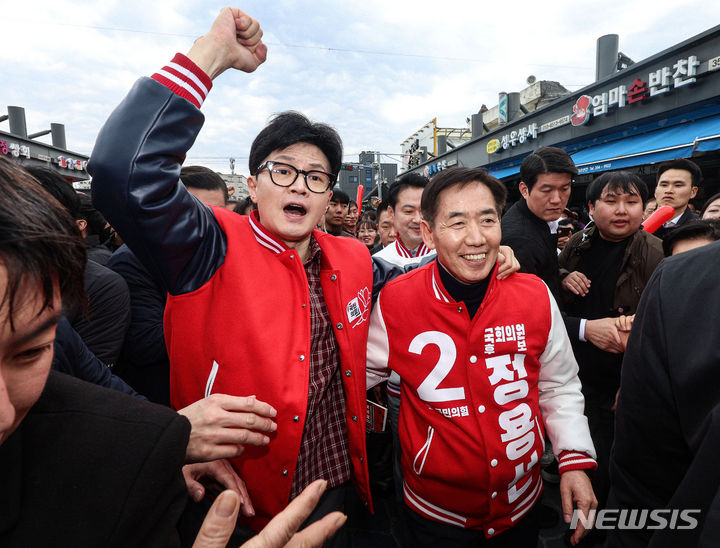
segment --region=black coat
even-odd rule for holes
[[[68,313],[67,317],[73,327],[81,337],[91,352],[107,365],[112,367],[118,360],[127,328],[130,322],[130,300],[127,285],[121,276],[109,269],[89,259],[86,264],[85,279],[85,289],[88,295],[89,303],[89,308],[87,316],[77,308]]]
[[[158,276],[150,273],[131,250],[125,244],[115,251],[106,266],[123,277],[129,289],[131,316],[120,357],[114,371],[129,384],[154,402],[169,406],[169,360],[164,337],[163,319],[167,294]]]
[[[3,492],[0,502],[0,546],[9,548],[50,546],[75,547],[132,547],[177,546],[176,524],[187,500],[187,492],[181,472],[190,430],[189,421],[170,410],[51,371],[43,394],[16,431],[0,447],[0,482]]]
[[[690,530],[667,529],[631,531],[609,531],[608,546],[717,546],[720,538],[720,392],[720,346],[716,343],[720,337],[720,288],[717,271],[720,260],[720,241],[706,246],[665,259],[658,267],[642,294],[622,366],[620,395],[616,412],[615,441],[610,463],[611,487],[608,507],[646,509],[665,508],[701,510],[698,527]],[[684,525],[684,520],[677,519],[677,524]]]
[[[557,234],[552,234],[547,223],[533,214],[529,209],[524,198],[518,201],[506,212],[501,221],[502,231],[502,244],[511,247],[520,264],[520,272],[534,274],[541,278],[548,286],[559,305],[561,305],[560,280],[558,261],[557,244],[558,239]]]
[[[660,239],[664,239],[667,234],[680,227],[694,220],[698,220],[700,217],[697,213],[693,212],[688,206],[685,210],[674,227],[668,227],[660,226],[653,234]]]

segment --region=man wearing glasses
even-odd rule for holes
[[[346,487],[352,479],[363,501],[370,502],[365,442],[365,354],[373,277],[372,264],[367,247],[355,239],[337,238],[314,229],[326,211],[341,164],[342,144],[335,130],[292,111],[280,114],[257,136],[250,150],[248,187],[258,210],[245,218],[223,209],[205,207],[177,183],[182,162],[204,122],[199,109],[216,76],[229,67],[252,73],[265,59],[266,52],[258,22],[237,9],[224,8],[207,35],[197,40],[186,57],[180,54],[151,78],[141,78],[105,124],[93,152],[94,201],[145,265],[161,277],[169,293],[165,318],[165,334],[171,365],[171,402],[178,409],[214,393],[253,395],[277,408],[277,428],[265,446],[236,446],[231,463],[248,487],[255,513],[240,520],[239,535],[253,535],[316,478],[328,479],[328,490],[308,522],[316,521],[333,510],[343,510]],[[334,542],[345,545],[341,530]]]
[[[319,477],[328,480],[328,489],[307,523],[313,522],[332,511],[343,510],[346,486],[352,481],[361,498],[370,505],[365,438],[366,396],[365,359],[372,290],[393,274],[393,266],[372,262],[367,247],[358,240],[336,237],[314,229],[326,211],[341,164],[342,144],[335,130],[295,112],[280,113],[257,136],[250,149],[248,187],[257,208],[248,218],[221,208],[206,208],[178,183],[181,164],[204,122],[199,109],[216,77],[230,67],[252,73],[265,59],[267,51],[258,22],[239,10],[224,7],[208,34],[195,41],[187,56],[179,54],[153,77],[139,80],[99,133],[89,169],[93,176],[93,200],[145,266],[162,280],[168,291],[164,330],[170,362],[171,404],[177,409],[216,393],[252,396],[275,407],[277,428],[262,445],[231,445],[232,466],[247,485],[254,511],[246,504],[231,546],[261,528],[306,486]],[[347,546],[342,529],[329,545]],[[518,269],[510,258],[505,274]],[[265,419],[255,415],[248,429]],[[224,422],[208,417],[220,430]]]

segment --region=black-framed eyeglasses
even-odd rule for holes
[[[258,167],[258,173],[264,169],[268,170],[271,180],[275,184],[282,187],[290,187],[296,180],[299,174],[303,175],[306,187],[313,193],[324,193],[333,186],[336,180],[336,176],[332,174],[319,170],[312,170],[306,171],[298,169],[292,165],[280,162],[270,161],[266,161]]]

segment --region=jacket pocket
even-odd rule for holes
[[[219,364],[215,361],[214,361],[209,375],[206,384],[204,397],[208,397],[212,393],[212,389],[215,381],[215,379],[219,369]]]
[[[434,435],[434,427],[428,426],[427,436],[426,440],[424,444],[417,453],[413,461],[413,469],[418,476],[420,476],[424,467],[430,448]]]

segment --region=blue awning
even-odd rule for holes
[[[580,174],[611,170],[691,156],[696,151],[708,151],[720,149],[720,116],[712,116],[691,122],[657,130],[602,144],[576,152],[572,156]]]
[[[699,119],[691,122],[679,124],[608,142],[581,150],[571,154],[580,174],[584,174],[624,168],[692,156],[694,152],[706,152],[720,149],[720,114]],[[490,174],[499,179],[519,174],[520,164],[510,167],[502,167],[498,169],[489,169]]]

